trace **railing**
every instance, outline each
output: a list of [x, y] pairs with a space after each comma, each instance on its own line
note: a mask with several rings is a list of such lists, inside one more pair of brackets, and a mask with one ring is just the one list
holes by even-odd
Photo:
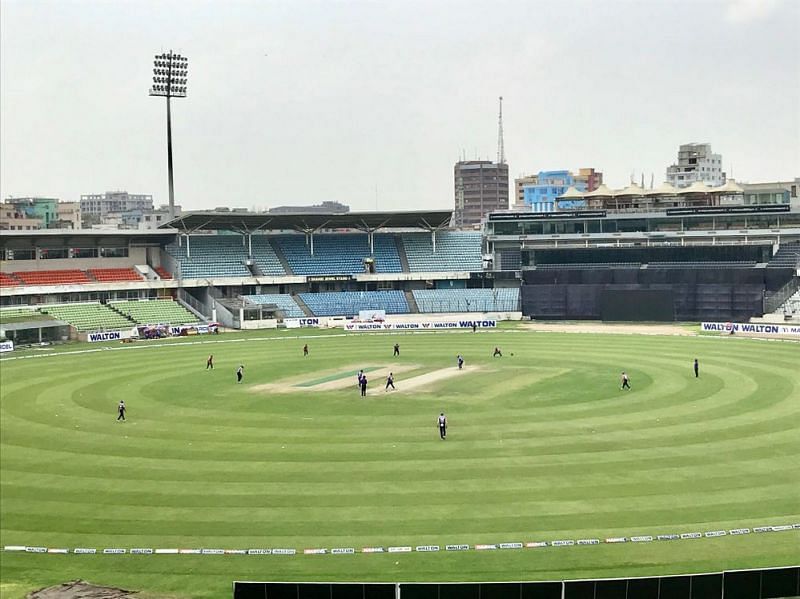
[[767, 314], [775, 312], [796, 292], [800, 289], [800, 277], [795, 277], [789, 281], [789, 282], [776, 292], [769, 293], [765, 293], [764, 297], [763, 308], [764, 313]]
[[184, 304], [193, 312], [202, 319], [207, 320], [210, 318], [210, 309], [202, 302], [195, 298], [184, 289], [179, 287], [177, 296], [180, 302]]

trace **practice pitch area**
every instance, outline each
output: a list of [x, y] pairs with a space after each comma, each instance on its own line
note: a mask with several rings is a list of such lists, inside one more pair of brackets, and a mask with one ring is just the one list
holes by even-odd
[[[79, 577], [98, 583], [180, 597], [230, 597], [231, 580], [363, 581], [544, 580], [686, 573], [797, 564], [800, 544], [798, 481], [800, 477], [800, 349], [797, 344], [736, 338], [543, 333], [510, 326], [496, 331], [395, 334], [352, 334], [292, 331], [227, 335], [201, 342], [178, 340], [150, 345], [109, 345], [99, 351], [31, 351], [2, 362], [2, 487], [2, 544], [8, 546], [70, 549], [68, 554], [3, 551], [2, 596], [16, 597], [34, 589]], [[363, 367], [370, 381], [366, 399], [359, 396], [355, 373]], [[449, 417], [448, 439], [440, 441], [435, 419], [441, 411]], [[118, 400], [127, 403], [127, 422], [116, 422]], [[394, 372], [397, 391], [384, 391], [386, 373]], [[630, 374], [631, 391], [619, 389], [622, 370]], [[235, 369], [244, 364], [244, 383], [236, 384]], [[455, 367], [456, 354], [465, 356], [465, 370]], [[208, 354], [214, 354], [215, 369], [205, 369]], [[699, 358], [699, 379], [691, 371], [694, 358]], [[75, 554], [75, 548], [95, 549], [95, 554]]]

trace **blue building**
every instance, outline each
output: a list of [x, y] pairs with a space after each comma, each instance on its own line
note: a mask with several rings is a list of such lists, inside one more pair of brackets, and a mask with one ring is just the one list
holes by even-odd
[[[575, 177], [569, 170], [556, 170], [552, 171], [539, 171], [536, 184], [526, 184], [522, 187], [524, 204], [529, 207], [532, 212], [552, 212], [556, 210], [555, 199], [565, 193], [569, 187], [574, 186], [579, 191], [583, 192], [588, 190], [586, 178], [582, 177]], [[571, 202], [560, 202], [559, 209], [573, 209], [582, 208], [584, 203], [578, 200]]]

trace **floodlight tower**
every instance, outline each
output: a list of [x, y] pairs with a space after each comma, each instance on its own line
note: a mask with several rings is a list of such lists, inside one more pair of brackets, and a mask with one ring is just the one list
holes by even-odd
[[149, 93], [150, 96], [166, 97], [167, 115], [167, 145], [169, 201], [169, 217], [171, 221], [175, 216], [173, 172], [171, 122], [171, 111], [170, 100], [173, 96], [177, 98], [186, 97], [186, 87], [188, 67], [188, 59], [171, 51], [154, 56], [153, 83]]

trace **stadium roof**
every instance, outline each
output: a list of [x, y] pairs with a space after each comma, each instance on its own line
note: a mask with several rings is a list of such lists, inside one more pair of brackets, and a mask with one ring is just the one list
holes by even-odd
[[451, 221], [452, 210], [433, 211], [380, 212], [320, 213], [315, 214], [303, 213], [197, 212], [188, 212], [160, 226], [161, 229], [171, 228], [184, 232], [200, 230], [229, 230], [241, 232], [253, 232], [267, 230], [290, 230], [313, 231], [321, 229], [358, 229], [368, 231], [383, 228], [420, 228], [428, 230], [434, 230], [447, 227]]

